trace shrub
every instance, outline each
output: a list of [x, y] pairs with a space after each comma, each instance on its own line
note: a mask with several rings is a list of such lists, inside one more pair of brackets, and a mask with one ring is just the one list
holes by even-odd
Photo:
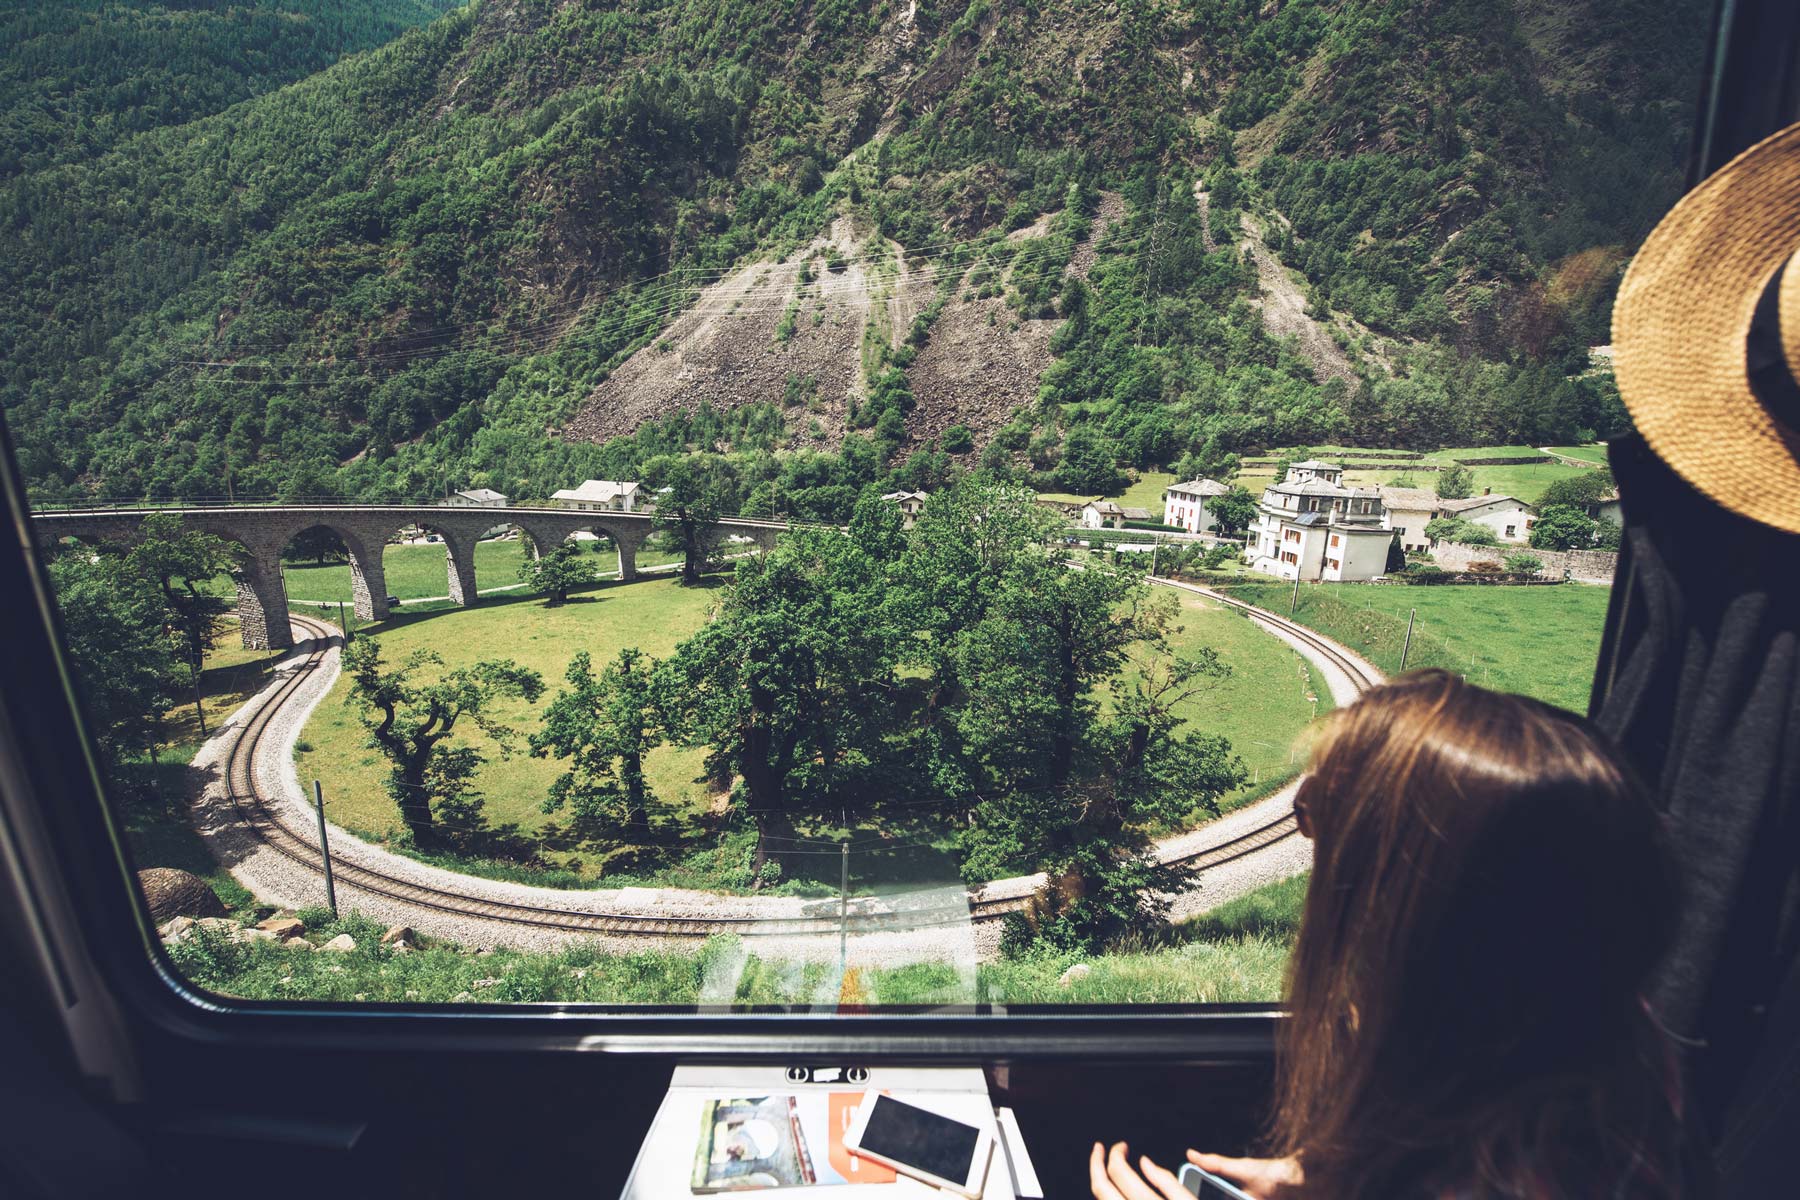
[[1507, 556], [1504, 560], [1505, 569], [1509, 572], [1528, 574], [1536, 574], [1543, 570], [1544, 564], [1542, 560], [1536, 556], [1527, 553], [1519, 552]]

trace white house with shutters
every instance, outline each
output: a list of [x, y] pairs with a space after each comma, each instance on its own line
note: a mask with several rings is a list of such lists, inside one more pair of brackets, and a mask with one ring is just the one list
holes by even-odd
[[587, 480], [577, 488], [559, 490], [553, 494], [552, 500], [561, 507], [582, 511], [646, 511], [640, 483], [632, 481]]
[[1491, 529], [1501, 543], [1521, 545], [1528, 543], [1529, 532], [1537, 517], [1536, 509], [1532, 505], [1507, 495], [1495, 495], [1486, 490], [1482, 495], [1460, 499], [1439, 501], [1439, 514], [1445, 517], [1462, 519]]
[[1230, 491], [1225, 484], [1206, 478], [1198, 478], [1187, 482], [1173, 484], [1165, 489], [1163, 523], [1179, 527], [1193, 534], [1215, 533], [1219, 522], [1209, 508], [1209, 501]]
[[1263, 491], [1247, 551], [1254, 570], [1284, 578], [1311, 581], [1365, 581], [1383, 574], [1393, 533], [1378, 489], [1345, 487], [1342, 483], [1343, 467], [1315, 460], [1290, 465], [1286, 478]]

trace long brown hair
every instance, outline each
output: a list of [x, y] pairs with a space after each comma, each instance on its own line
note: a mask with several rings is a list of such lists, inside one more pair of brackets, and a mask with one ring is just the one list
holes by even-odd
[[1376, 689], [1329, 722], [1297, 797], [1315, 839], [1314, 866], [1290, 971], [1290, 1014], [1279, 1033], [1275, 1151], [1303, 1156], [1306, 1195], [1341, 1200], [1429, 1195], [1432, 1187], [1478, 1196], [1556, 1197], [1595, 1194], [1668, 1195], [1640, 1158], [1665, 1151], [1670, 1094], [1663, 1046], [1640, 999], [1640, 987], [1666, 944], [1674, 912], [1674, 878], [1655, 814], [1628, 771], [1586, 721], [1535, 701], [1475, 688], [1442, 671], [1414, 673]]

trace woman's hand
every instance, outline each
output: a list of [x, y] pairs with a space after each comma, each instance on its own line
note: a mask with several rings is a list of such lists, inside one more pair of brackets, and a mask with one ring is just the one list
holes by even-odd
[[1143, 1175], [1134, 1170], [1127, 1157], [1128, 1145], [1123, 1142], [1114, 1144], [1109, 1153], [1103, 1152], [1102, 1144], [1095, 1142], [1090, 1157], [1090, 1181], [1094, 1200], [1194, 1200], [1194, 1196], [1178, 1182], [1177, 1177], [1145, 1156], [1140, 1156], [1139, 1164]]
[[1190, 1149], [1187, 1153], [1188, 1161], [1203, 1170], [1227, 1179], [1258, 1200], [1272, 1200], [1288, 1187], [1297, 1187], [1303, 1182], [1304, 1172], [1297, 1158], [1271, 1159], [1235, 1158], [1203, 1153]]

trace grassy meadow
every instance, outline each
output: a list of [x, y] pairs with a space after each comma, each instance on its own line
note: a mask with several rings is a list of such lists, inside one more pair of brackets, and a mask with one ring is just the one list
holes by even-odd
[[[609, 1005], [669, 1005], [800, 1006], [828, 1011], [866, 1006], [1191, 1004], [1277, 1001], [1307, 881], [1301, 876], [1250, 893], [1172, 931], [1170, 946], [1118, 950], [1094, 957], [1050, 953], [977, 965], [931, 962], [884, 968], [853, 968], [840, 978], [833, 963], [766, 960], [755, 954], [755, 942], [720, 936], [692, 952], [656, 950], [611, 955], [581, 944], [553, 953], [527, 953], [501, 948], [479, 958], [448, 944], [427, 944], [403, 955], [379, 944], [382, 926], [353, 913], [335, 922], [324, 909], [300, 913], [314, 945], [346, 932], [358, 943], [350, 953], [290, 949], [265, 942], [240, 944], [204, 932], [169, 947], [174, 963], [190, 980], [214, 992], [250, 999], [412, 1004], [561, 1002]], [[1089, 970], [1063, 984], [1064, 972], [1079, 962]]]
[[[1585, 712], [1610, 594], [1609, 588], [1577, 584], [1511, 587], [1494, 585], [1382, 586], [1325, 583], [1302, 585], [1294, 618], [1358, 651], [1388, 673], [1397, 671], [1410, 609], [1418, 610], [1408, 668], [1441, 666], [1486, 687], [1530, 695], [1577, 712]], [[1233, 596], [1287, 614], [1293, 585], [1273, 581], [1230, 585]]]
[[1082, 503], [1096, 499], [1112, 499], [1123, 507], [1139, 507], [1149, 510], [1153, 519], [1161, 518], [1163, 507], [1163, 493], [1171, 483], [1176, 482], [1176, 477], [1170, 472], [1144, 471], [1123, 490], [1102, 497], [1086, 494], [1043, 492], [1037, 493], [1041, 499], [1061, 502]]
[[[447, 596], [448, 574], [445, 550], [441, 544], [390, 544], [384, 548], [383, 563], [388, 593], [404, 601]], [[349, 601], [352, 597], [350, 569], [346, 561], [319, 564], [290, 562], [283, 566], [290, 603]], [[477, 588], [481, 591], [518, 586], [518, 571], [524, 551], [521, 539], [495, 539], [477, 543], [474, 553]], [[576, 543], [593, 552], [593, 559], [603, 579], [617, 576], [617, 552], [609, 547], [594, 552], [597, 542], [585, 541]], [[636, 557], [640, 569], [678, 562], [680, 555], [646, 547]]]
[[[575, 594], [566, 605], [550, 607], [522, 593], [487, 598], [473, 608], [408, 613], [405, 609], [358, 632], [380, 638], [386, 662], [397, 663], [416, 650], [434, 650], [453, 668], [487, 658], [511, 658], [542, 673], [550, 696], [559, 688], [569, 662], [578, 651], [588, 650], [598, 669], [622, 648], [636, 647], [655, 657], [663, 657], [706, 620], [718, 581], [698, 588], [682, 588], [672, 579], [657, 578], [627, 584], [609, 583]], [[304, 729], [295, 757], [301, 778], [323, 780], [331, 819], [352, 831], [379, 839], [395, 838], [402, 829], [396, 810], [382, 789], [386, 763], [365, 741], [367, 736], [349, 698], [349, 679], [341, 678]], [[539, 806], [560, 766], [522, 753], [524, 740], [537, 726], [537, 708], [520, 700], [500, 705], [495, 715], [518, 732], [519, 751], [505, 757], [496, 743], [476, 729], [458, 730], [458, 740], [478, 747], [489, 758], [476, 780], [490, 825], [548, 832], [554, 842], [556, 820], [542, 813]], [[649, 756], [646, 769], [656, 796], [676, 809], [697, 815], [712, 806], [715, 800], [696, 778], [701, 774], [703, 753], [663, 746]]]
[[[665, 746], [653, 751], [646, 764], [653, 791], [686, 832], [685, 847], [596, 849], [569, 838], [562, 815], [545, 815], [539, 806], [562, 765], [516, 752], [503, 757], [494, 741], [472, 728], [458, 732], [488, 757], [476, 778], [488, 827], [533, 842], [542, 864], [519, 869], [468, 859], [437, 859], [446, 866], [561, 886], [606, 886], [638, 882], [670, 886], [729, 887], [751, 844], [749, 829], [720, 829], [721, 799], [702, 779], [704, 752]], [[661, 658], [706, 619], [714, 589], [683, 589], [672, 579], [647, 579], [629, 585], [603, 584], [554, 609], [518, 595], [489, 598], [467, 610], [404, 610], [364, 631], [380, 638], [387, 661], [397, 662], [415, 649], [435, 649], [451, 667], [490, 657], [510, 657], [541, 672], [553, 693], [574, 653], [585, 648], [600, 665], [626, 645]], [[1293, 774], [1294, 743], [1314, 712], [1331, 704], [1298, 654], [1242, 618], [1203, 598], [1181, 592], [1176, 652], [1212, 645], [1233, 674], [1186, 703], [1185, 718], [1197, 727], [1229, 737], [1254, 782], [1223, 800], [1228, 808], [1264, 793]], [[383, 790], [386, 763], [370, 746], [349, 695], [349, 680], [340, 679], [303, 731], [295, 755], [302, 780], [321, 779], [333, 821], [375, 840], [396, 841], [403, 831], [397, 812]], [[885, 838], [895, 844], [854, 853], [851, 873], [858, 887], [880, 888], [924, 881], [950, 883], [959, 878], [949, 839], [922, 815], [901, 813], [802, 822], [801, 835], [825, 840]], [[795, 889], [835, 889], [839, 864], [832, 853], [795, 854], [783, 866]], [[537, 707], [511, 701], [498, 714], [523, 740], [539, 721]]]
[[1545, 448], [1550, 451], [1563, 456], [1593, 463], [1600, 466], [1607, 466], [1607, 449], [1604, 443], [1578, 446], [1555, 446]]

